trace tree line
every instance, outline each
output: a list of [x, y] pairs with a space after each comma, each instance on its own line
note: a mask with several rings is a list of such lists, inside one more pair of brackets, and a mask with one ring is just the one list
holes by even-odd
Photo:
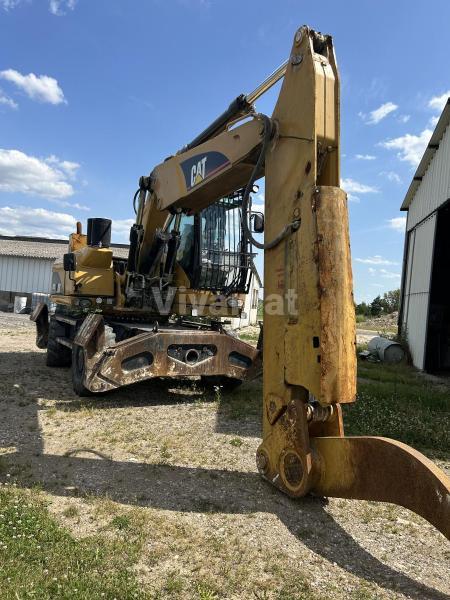
[[357, 315], [362, 315], [368, 317], [376, 317], [382, 314], [389, 314], [399, 310], [400, 293], [400, 289], [396, 289], [384, 293], [382, 298], [380, 295], [373, 299], [371, 303], [362, 302], [355, 305], [355, 311]]

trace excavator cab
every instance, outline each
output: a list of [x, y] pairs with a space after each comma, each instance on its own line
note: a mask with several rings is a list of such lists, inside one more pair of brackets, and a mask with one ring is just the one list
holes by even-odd
[[180, 235], [180, 242], [177, 253], [177, 262], [189, 278], [192, 288], [198, 290], [210, 290], [228, 297], [232, 294], [247, 294], [249, 290], [250, 280], [252, 272], [254, 253], [251, 245], [245, 237], [242, 220], [242, 199], [243, 189], [219, 200], [196, 214], [186, 214], [182, 215], [179, 227]]

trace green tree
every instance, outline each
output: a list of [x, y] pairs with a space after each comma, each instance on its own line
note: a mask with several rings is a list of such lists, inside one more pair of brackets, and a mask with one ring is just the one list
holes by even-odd
[[379, 294], [371, 303], [370, 306], [370, 312], [372, 316], [378, 317], [383, 311], [383, 301]]
[[399, 310], [400, 293], [400, 289], [395, 289], [397, 290], [392, 290], [384, 293], [382, 301], [383, 310], [387, 313], [391, 313]]
[[356, 304], [355, 307], [355, 312], [357, 315], [370, 316], [371, 312], [370, 307], [367, 303], [363, 302], [359, 303], [361, 304]]

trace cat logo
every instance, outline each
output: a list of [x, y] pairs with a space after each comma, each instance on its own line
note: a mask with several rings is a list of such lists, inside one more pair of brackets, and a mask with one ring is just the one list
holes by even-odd
[[191, 187], [197, 185], [202, 182], [205, 177], [207, 156], [204, 157], [191, 167]]
[[188, 191], [199, 185], [207, 179], [217, 174], [226, 168], [231, 164], [227, 156], [222, 153], [215, 151], [210, 151], [205, 153], [195, 155], [179, 164], [181, 168], [185, 179], [186, 187]]

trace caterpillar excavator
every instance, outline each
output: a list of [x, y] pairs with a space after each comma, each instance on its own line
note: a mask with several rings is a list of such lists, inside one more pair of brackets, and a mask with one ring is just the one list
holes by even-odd
[[[48, 366], [72, 366], [73, 387], [77, 395], [94, 394], [156, 377], [201, 377], [205, 382], [232, 387], [263, 372], [263, 434], [256, 458], [259, 474], [292, 498], [310, 493], [325, 496], [393, 502], [419, 513], [450, 539], [450, 482], [446, 475], [420, 453], [398, 441], [379, 437], [345, 437], [341, 405], [356, 401], [355, 323], [346, 195], [340, 187], [339, 77], [331, 38], [304, 26], [296, 31], [288, 60], [250, 94], [237, 97], [226, 111], [191, 142], [140, 179], [134, 199], [136, 218], [131, 230], [128, 261], [114, 257], [110, 245], [111, 220], [90, 218], [86, 236], [78, 224], [62, 262], [54, 265], [51, 298], [58, 308], [51, 317], [43, 303], [31, 315], [37, 326], [37, 346], [47, 349]], [[229, 334], [222, 319], [241, 315], [249, 284], [255, 247], [264, 251], [264, 337], [255, 348]], [[279, 79], [283, 81], [272, 116], [256, 113], [253, 103]], [[265, 213], [251, 211], [255, 182], [265, 175]], [[256, 234], [264, 231], [264, 243]]]

